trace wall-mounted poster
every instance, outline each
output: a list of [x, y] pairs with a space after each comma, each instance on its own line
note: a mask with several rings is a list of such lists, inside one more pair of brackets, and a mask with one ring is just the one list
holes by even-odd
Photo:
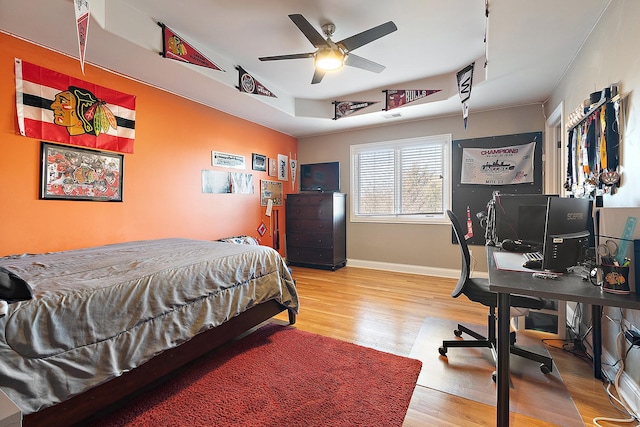
[[277, 168], [278, 178], [279, 180], [283, 181], [287, 181], [288, 179], [288, 158], [286, 155], [278, 154]]
[[283, 202], [283, 187], [282, 182], [277, 181], [265, 180], [261, 180], [261, 206], [267, 206], [269, 203], [269, 199], [271, 199], [274, 206], [282, 206]]
[[56, 199], [122, 202], [123, 170], [124, 155], [118, 154], [41, 142], [41, 180], [40, 199]]
[[219, 194], [231, 193], [238, 194], [254, 194], [253, 175], [239, 172], [230, 172], [206, 170], [202, 170], [202, 193]]
[[212, 151], [212, 165], [215, 166], [240, 169], [246, 169], [245, 160], [245, 156], [215, 151]]

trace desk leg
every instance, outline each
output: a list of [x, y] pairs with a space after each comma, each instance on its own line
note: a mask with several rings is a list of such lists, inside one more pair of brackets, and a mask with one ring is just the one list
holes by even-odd
[[602, 352], [602, 306], [596, 305], [592, 305], [592, 333], [593, 355], [593, 370], [594, 378], [598, 379], [602, 379], [602, 368], [601, 364]]
[[509, 427], [509, 369], [510, 347], [510, 294], [506, 293], [498, 293], [498, 329], [497, 344], [498, 348], [497, 373], [497, 427]]

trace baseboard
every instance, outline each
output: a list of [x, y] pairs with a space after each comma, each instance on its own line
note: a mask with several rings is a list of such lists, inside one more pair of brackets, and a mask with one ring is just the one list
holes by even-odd
[[[620, 395], [634, 412], [638, 413], [640, 409], [640, 389], [637, 383], [625, 372], [623, 372], [619, 381], [619, 387]], [[613, 381], [618, 371], [617, 366], [613, 366], [616, 362], [617, 358], [612, 355], [603, 348], [602, 359], [602, 368], [606, 377]]]
[[[373, 261], [348, 259], [347, 264], [349, 267], [364, 268], [402, 273], [415, 274], [439, 277], [452, 278], [457, 279], [460, 275], [460, 269], [451, 269], [414, 265], [391, 263]], [[488, 272], [479, 272], [471, 275], [474, 277], [479, 277], [488, 278]]]

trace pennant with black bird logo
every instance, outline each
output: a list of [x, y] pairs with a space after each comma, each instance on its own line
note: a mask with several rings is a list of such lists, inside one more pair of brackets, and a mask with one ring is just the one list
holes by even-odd
[[166, 58], [172, 59], [220, 71], [225, 71], [188, 43], [163, 23], [157, 23], [162, 28], [163, 42], [163, 51], [161, 55]]

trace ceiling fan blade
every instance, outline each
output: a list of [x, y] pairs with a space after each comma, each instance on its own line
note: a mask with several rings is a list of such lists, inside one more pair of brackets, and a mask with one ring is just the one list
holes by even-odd
[[306, 20], [303, 15], [299, 14], [290, 14], [289, 17], [300, 30], [314, 46], [318, 48], [321, 47], [330, 46], [323, 36]]
[[311, 84], [315, 84], [320, 83], [326, 73], [325, 71], [320, 70], [316, 68], [314, 72], [314, 73]]
[[314, 56], [314, 53], [301, 53], [299, 54], [293, 54], [283, 55], [273, 56], [263, 57], [257, 58], [261, 61], [285, 60], [292, 59], [302, 59], [309, 58]]
[[348, 53], [345, 60], [345, 65], [351, 66], [378, 73], [382, 72], [386, 67], [382, 65], [369, 60], [351, 53]]
[[389, 21], [385, 23], [360, 33], [337, 42], [338, 45], [342, 45], [348, 52], [362, 46], [389, 34], [397, 30], [397, 27], [393, 21]]

